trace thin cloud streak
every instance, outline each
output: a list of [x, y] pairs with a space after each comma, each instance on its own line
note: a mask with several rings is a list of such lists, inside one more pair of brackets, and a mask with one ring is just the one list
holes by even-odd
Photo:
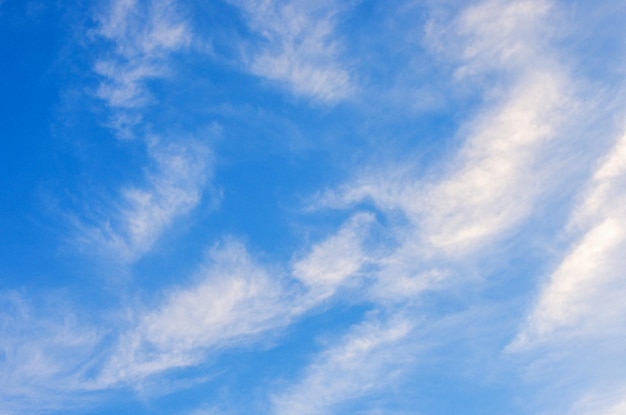
[[250, 57], [245, 58], [248, 69], [254, 74], [288, 86], [295, 94], [315, 99], [322, 102], [333, 103], [349, 97], [354, 89], [354, 84], [351, 73], [341, 59], [341, 45], [335, 32], [335, 28], [337, 16], [347, 5], [331, 0], [313, 3], [299, 0], [281, 1], [241, 0], [230, 1], [243, 10], [251, 29], [263, 37], [266, 43], [260, 52], [252, 52]]
[[173, 369], [187, 367], [202, 362], [210, 352], [216, 352], [226, 347], [248, 342], [269, 330], [287, 325], [293, 317], [291, 311], [293, 299], [277, 277], [271, 277], [264, 268], [254, 262], [241, 244], [231, 241], [223, 247], [213, 249], [208, 262], [198, 272], [199, 284], [186, 288], [175, 288], [166, 292], [164, 302], [154, 310], [148, 310], [139, 316], [135, 326], [121, 335], [117, 344], [96, 382], [97, 387], [109, 387], [120, 383], [137, 382], [150, 376], [166, 372]]
[[113, 0], [107, 9], [98, 16], [99, 26], [96, 35], [112, 44], [112, 51], [108, 55], [97, 60], [92, 70], [102, 78], [95, 95], [106, 102], [112, 113], [109, 123], [121, 139], [134, 138], [134, 127], [142, 121], [141, 111], [136, 111], [151, 102], [150, 92], [145, 85], [147, 80], [165, 78], [170, 74], [169, 61], [171, 53], [187, 48], [191, 41], [191, 35], [187, 24], [181, 16], [175, 1], [171, 0]]
[[42, 311], [42, 307], [36, 307], [15, 292], [2, 292], [0, 296], [0, 391], [0, 403], [5, 411], [18, 414], [45, 410], [54, 411], [82, 404], [90, 398], [79, 393], [83, 390], [81, 378], [86, 364], [93, 356], [94, 351], [104, 335], [103, 331], [84, 324], [78, 316], [67, 311], [67, 305], [58, 299]]
[[623, 281], [622, 271], [626, 265], [622, 254], [626, 248], [626, 230], [623, 225], [626, 220], [626, 189], [623, 184], [626, 177], [626, 135], [623, 135], [596, 170], [587, 186], [579, 206], [574, 210], [568, 227], [572, 233], [583, 233], [556, 269], [543, 289], [535, 306], [513, 347], [523, 348], [538, 342], [555, 340], [572, 335], [593, 335], [599, 332], [609, 333], [623, 330], [626, 325], [626, 308], [621, 300], [626, 293], [626, 285]]
[[155, 167], [146, 176], [146, 185], [142, 187], [126, 187], [121, 190], [121, 200], [106, 210], [105, 218], [96, 218], [96, 225], [92, 226], [81, 223], [78, 226], [80, 235], [79, 240], [82, 245], [94, 248], [105, 255], [115, 257], [120, 264], [133, 262], [149, 251], [165, 229], [169, 227], [174, 220], [188, 213], [202, 200], [203, 192], [212, 172], [212, 153], [200, 142], [193, 140], [163, 143], [155, 136], [148, 145], [149, 158]]
[[381, 321], [374, 318], [352, 328], [348, 334], [336, 344], [326, 349], [306, 368], [303, 378], [283, 392], [273, 398], [274, 414], [279, 415], [294, 414], [315, 415], [334, 413], [333, 409], [339, 404], [344, 404], [373, 392], [387, 388], [402, 372], [403, 366], [411, 359], [406, 357], [405, 342], [412, 329], [411, 322], [398, 318], [388, 321]]
[[294, 263], [292, 274], [312, 291], [311, 298], [318, 302], [322, 298], [331, 296], [336, 290], [348, 280], [358, 275], [360, 270], [369, 262], [363, 247], [369, 228], [375, 220], [372, 214], [364, 213], [358, 213], [350, 219], [333, 235], [313, 246], [308, 254]]
[[[201, 200], [212, 171], [212, 154], [205, 144], [195, 140], [174, 138], [168, 143], [152, 134], [144, 139], [151, 169], [145, 174], [145, 186], [128, 186], [121, 188], [118, 200], [92, 208], [102, 213], [90, 217], [92, 224], [77, 221], [79, 244], [115, 259], [117, 263], [126, 264], [134, 262], [148, 252], [164, 231], [176, 219], [190, 212]], [[92, 69], [101, 77], [97, 94], [105, 103], [110, 112], [109, 124], [119, 138], [135, 138], [136, 129], [143, 121], [145, 106], [151, 103], [150, 90], [145, 81], [168, 77], [173, 53], [187, 47], [191, 40], [191, 33], [177, 3], [172, 0], [114, 0], [101, 7], [96, 15], [98, 26], [93, 33], [95, 39], [109, 42]]]

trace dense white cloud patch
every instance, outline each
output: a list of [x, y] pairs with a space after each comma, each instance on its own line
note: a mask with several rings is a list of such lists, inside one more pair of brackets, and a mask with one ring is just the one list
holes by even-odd
[[324, 102], [335, 102], [350, 95], [354, 87], [350, 72], [341, 59], [341, 44], [335, 32], [337, 15], [347, 6], [333, 0], [314, 2], [298, 0], [283, 1], [279, 0], [266, 1], [260, 0], [230, 0], [244, 11], [251, 29], [263, 37], [266, 43], [260, 51], [255, 51], [247, 58], [249, 70], [257, 75], [286, 84], [295, 94], [307, 96]]
[[552, 335], [555, 330], [564, 329], [587, 331], [604, 330], [610, 327], [614, 328], [615, 319], [622, 319], [624, 310], [621, 304], [622, 292], [620, 267], [624, 263], [620, 257], [624, 249], [624, 231], [620, 222], [611, 219], [607, 220], [590, 230], [563, 261], [552, 275], [550, 282], [543, 292], [536, 309], [531, 316], [528, 330], [519, 340], [524, 343], [529, 335], [534, 341]]

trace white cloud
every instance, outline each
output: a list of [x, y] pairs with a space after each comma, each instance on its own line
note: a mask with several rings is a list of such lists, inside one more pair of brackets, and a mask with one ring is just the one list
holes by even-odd
[[623, 400], [626, 368], [623, 357], [624, 334], [626, 327], [626, 307], [623, 300], [626, 293], [626, 282], [623, 277], [626, 261], [624, 254], [626, 250], [626, 151], [626, 134], [624, 134], [599, 162], [585, 186], [581, 189], [566, 226], [564, 235], [569, 243], [569, 247], [542, 286], [515, 338], [507, 348], [508, 352], [516, 352], [518, 357], [530, 357], [534, 362], [524, 371], [541, 373], [543, 380], [553, 376], [558, 382], [573, 385], [561, 394], [560, 399], [553, 397], [559, 407], [570, 407], [568, 413], [579, 415], [611, 415], [621, 413], [624, 408]]
[[[360, 248], [367, 232], [367, 227], [375, 220], [371, 214], [363, 213], [354, 216], [334, 235], [313, 247], [310, 254], [293, 265], [293, 276], [270, 274], [267, 268], [255, 263], [241, 244], [233, 241], [227, 241], [224, 246], [213, 248], [209, 260], [196, 274], [197, 283], [185, 288], [177, 287], [165, 291], [165, 299], [155, 309], [142, 312], [129, 331], [122, 333], [114, 350], [94, 384], [94, 388], [108, 388], [117, 384], [135, 383], [154, 375], [163, 374], [172, 369], [189, 367], [204, 361], [213, 353], [217, 353], [224, 348], [254, 342], [271, 330], [287, 326], [326, 299], [349, 278], [358, 274], [359, 269], [367, 260]], [[407, 327], [404, 322], [396, 321], [389, 327], [380, 327], [376, 324], [367, 324], [357, 330], [358, 335], [371, 336], [372, 347], [379, 348], [379, 344], [396, 338]], [[366, 340], [354, 338], [344, 347], [360, 350]], [[293, 284], [298, 280], [305, 285]]]
[[606, 330], [608, 325], [614, 329], [615, 319], [619, 319], [626, 309], [620, 305], [625, 286], [619, 281], [624, 264], [620, 257], [626, 246], [624, 238], [625, 233], [622, 224], [611, 218], [590, 230], [563, 261], [552, 275], [548, 284], [543, 291], [526, 328], [518, 341], [522, 345], [526, 342], [540, 341], [545, 337], [550, 337], [560, 330], [579, 331], [589, 334], [589, 331]]
[[273, 398], [274, 414], [281, 415], [299, 414], [308, 415], [334, 413], [333, 408], [339, 405], [389, 387], [403, 371], [404, 367], [411, 359], [411, 353], [407, 353], [405, 342], [412, 329], [411, 324], [403, 319], [398, 318], [385, 322], [373, 319], [353, 328], [339, 343], [323, 351], [307, 368], [302, 379], [282, 393]]
[[120, 382], [133, 382], [171, 369], [185, 367], [201, 362], [207, 357], [207, 353], [228, 346], [245, 342], [269, 330], [288, 324], [292, 318], [291, 307], [293, 300], [277, 275], [270, 276], [266, 270], [252, 260], [242, 245], [229, 241], [224, 247], [214, 249], [211, 253], [210, 262], [198, 272], [199, 283], [187, 288], [178, 288], [168, 291], [162, 304], [154, 310], [146, 312], [139, 316], [136, 326], [121, 336], [117, 347], [102, 373], [99, 383], [106, 386]]
[[[402, 212], [413, 226], [414, 232], [407, 237], [407, 243], [414, 244], [416, 239], [421, 240], [416, 255], [442, 255], [456, 258], [479, 252], [482, 248], [507, 234], [531, 214], [538, 197], [557, 184], [560, 177], [548, 177], [549, 166], [546, 162], [550, 151], [565, 139], [566, 123], [575, 116], [578, 104], [573, 83], [552, 52], [544, 45], [547, 41], [540, 36], [544, 26], [540, 24], [546, 11], [545, 3], [541, 1], [508, 2], [490, 1], [468, 8], [451, 26], [461, 34], [454, 39], [466, 53], [461, 68], [468, 65], [482, 73], [496, 71], [503, 78], [485, 91], [486, 103], [473, 119], [466, 122], [459, 130], [459, 138], [464, 139], [458, 151], [443, 168], [435, 169], [421, 179], [417, 178], [411, 166], [371, 172], [338, 190], [323, 195], [318, 203], [322, 206], [344, 207], [368, 198], [387, 213]], [[490, 63], [488, 67], [474, 63], [479, 58]], [[494, 60], [493, 53], [507, 56]]]
[[557, 340], [564, 336], [605, 334], [623, 330], [626, 325], [626, 309], [622, 300], [626, 292], [626, 287], [622, 275], [626, 265], [623, 254], [626, 249], [626, 230], [624, 226], [626, 219], [626, 187], [624, 183], [626, 176], [626, 135], [624, 135], [596, 170], [588, 185], [580, 204], [573, 213], [569, 227], [572, 232], [582, 232], [582, 236], [574, 242], [572, 248], [553, 273], [542, 291], [525, 327], [519, 335], [515, 345], [521, 347], [546, 340]]
[[353, 217], [339, 229], [337, 233], [313, 247], [308, 255], [293, 264], [293, 275], [300, 280], [313, 291], [321, 291], [321, 296], [330, 295], [339, 286], [349, 278], [357, 274], [362, 267], [368, 260], [367, 256], [362, 247], [368, 229], [374, 218], [372, 214], [360, 213]]
[[133, 136], [132, 129], [141, 119], [140, 115], [131, 111], [146, 105], [151, 99], [145, 84], [146, 80], [163, 78], [169, 75], [168, 59], [172, 52], [183, 49], [189, 44], [191, 37], [189, 29], [182, 17], [175, 2], [171, 0], [116, 0], [111, 2], [109, 7], [98, 16], [99, 25], [97, 35], [113, 44], [113, 49], [110, 54], [97, 60], [93, 69], [102, 79], [97, 91], [97, 96], [105, 101], [113, 112], [110, 126], [115, 129], [120, 138], [129, 138]]
[[457, 33], [466, 38], [461, 53], [464, 63], [457, 71], [456, 76], [463, 77], [483, 73], [504, 68], [513, 72], [526, 71], [531, 67], [540, 67], [548, 63], [544, 58], [549, 58], [550, 54], [544, 55], [547, 46], [546, 42], [550, 39], [550, 12], [553, 7], [553, 2], [549, 0], [522, 0], [518, 1], [496, 0], [488, 0], [470, 6], [461, 14], [456, 23]]
[[299, 0], [283, 1], [241, 0], [230, 0], [244, 11], [251, 29], [261, 35], [267, 42], [260, 52], [253, 52], [247, 64], [251, 72], [263, 77], [286, 84], [296, 94], [310, 97], [327, 102], [335, 102], [349, 96], [354, 88], [351, 74], [340, 59], [341, 46], [335, 31], [337, 15], [345, 5], [329, 0], [318, 2], [311, 2]]
[[458, 258], [477, 253], [484, 247], [501, 238], [521, 224], [533, 211], [535, 201], [558, 183], [558, 177], [546, 180], [549, 168], [545, 163], [545, 155], [552, 147], [555, 140], [562, 139], [563, 117], [573, 113], [567, 90], [568, 84], [559, 73], [542, 71], [528, 74], [518, 81], [498, 104], [486, 110], [461, 130], [467, 132], [466, 141], [441, 174], [432, 174], [421, 180], [415, 177], [410, 168], [400, 171], [382, 171], [360, 178], [336, 191], [326, 193], [316, 202], [319, 206], [346, 207], [362, 200], [370, 200], [390, 216], [401, 212], [409, 221], [409, 226], [399, 226], [396, 230], [397, 236], [411, 246], [414, 253], [412, 261], [417, 257], [444, 256]]
[[523, 78], [512, 90], [510, 95], [501, 106], [482, 115], [470, 128], [474, 130], [453, 163], [452, 171], [441, 181], [427, 187], [423, 203], [418, 199], [414, 202], [423, 204], [412, 209], [424, 214], [420, 225], [425, 229], [429, 242], [434, 248], [448, 252], [474, 250], [517, 224], [528, 215], [537, 196], [537, 183], [541, 177], [536, 162], [542, 152], [546, 150], [546, 142], [555, 138], [564, 114], [567, 110], [564, 94], [566, 83], [556, 74], [548, 72], [539, 72]]
[[[119, 138], [132, 138], [135, 134], [135, 127], [142, 123], [145, 114], [141, 110], [150, 100], [147, 80], [167, 77], [170, 70], [172, 54], [187, 47], [191, 40], [191, 33], [178, 5], [174, 0], [113, 0], [105, 5], [101, 5], [96, 16], [98, 25], [93, 33], [95, 37], [108, 43], [92, 68], [102, 78], [96, 94], [106, 102], [110, 111], [108, 125], [114, 129]], [[151, 168], [145, 177], [147, 183], [143, 186], [128, 186], [122, 189], [120, 200], [105, 204], [98, 209], [105, 212], [86, 216], [97, 224], [90, 226], [82, 223], [78, 225], [81, 235], [77, 238], [88, 247], [109, 253], [123, 263], [132, 262], [147, 252], [168, 226], [177, 218], [187, 213], [200, 202], [206, 184], [210, 175], [212, 154], [204, 144], [193, 140], [175, 140], [171, 143], [165, 143], [154, 137], [145, 139]]]
[[133, 0], [113, 0], [108, 9], [100, 18], [99, 34], [114, 42], [116, 51], [119, 55], [129, 58], [157, 56], [161, 53], [180, 48], [189, 42], [189, 30], [181, 17], [175, 1], [171, 0], [149, 0], [145, 1]]
[[471, 6], [449, 25], [448, 30], [455, 33], [452, 49], [461, 50], [463, 56], [456, 74], [458, 85], [485, 88], [480, 90], [484, 103], [473, 118], [464, 123], [457, 134], [459, 145], [448, 161], [435, 160], [434, 167], [419, 175], [415, 172], [426, 170], [421, 166], [399, 165], [366, 170], [345, 186], [321, 195], [314, 203], [316, 207], [352, 208], [364, 200], [373, 204], [384, 213], [389, 232], [395, 236], [393, 253], [383, 257], [365, 251], [365, 256], [375, 259], [377, 280], [371, 287], [371, 296], [381, 306], [419, 301], [422, 292], [430, 288], [452, 288], [457, 293], [467, 282], [468, 274], [478, 274], [483, 270], [474, 267], [477, 262], [487, 261], [494, 250], [503, 249], [495, 245], [510, 236], [544, 207], [543, 202], [561, 191], [559, 186], [568, 174], [554, 168], [554, 154], [564, 154], [572, 149], [576, 128], [582, 124], [579, 111], [581, 104], [577, 80], [573, 78], [558, 53], [550, 44], [550, 22], [552, 10], [549, 2], [539, 1], [487, 1]]
[[81, 401], [89, 397], [77, 395], [82, 388], [81, 377], [94, 350], [102, 337], [102, 332], [81, 323], [76, 315], [67, 311], [64, 303], [58, 299], [54, 301], [46, 299], [51, 302], [44, 307], [36, 307], [17, 293], [1, 292], [0, 298], [0, 406], [9, 413], [31, 413], [35, 411], [59, 409], [79, 405]]
[[484, 71], [495, 70], [508, 77], [505, 93], [496, 91], [504, 85], [497, 85], [488, 93], [504, 96], [461, 130], [470, 132], [466, 142], [451, 164], [451, 168], [442, 180], [426, 186], [425, 202], [417, 198], [413, 211], [422, 212], [421, 225], [425, 230], [430, 244], [437, 249], [449, 252], [475, 250], [520, 223], [532, 210], [534, 201], [551, 183], [544, 183], [541, 169], [542, 155], [551, 148], [548, 143], [563, 133], [564, 122], [573, 115], [576, 105], [572, 83], [544, 44], [545, 15], [549, 9], [547, 2], [531, 0], [517, 2], [487, 1], [471, 7], [462, 14], [457, 23], [464, 39], [464, 63], [458, 71]]
[[[319, 204], [346, 207], [368, 198], [387, 215], [385, 225], [376, 222], [372, 213], [358, 213], [341, 226], [335, 234], [312, 247], [307, 255], [292, 262], [293, 292], [286, 281], [252, 260], [242, 245], [231, 243], [213, 251], [209, 262], [196, 274], [197, 283], [165, 291], [164, 299], [156, 308], [140, 312], [130, 330], [122, 333], [93, 388], [139, 383], [147, 377], [204, 362], [214, 351], [257, 340], [269, 331], [283, 327], [358, 276], [377, 276], [369, 287], [378, 307], [385, 310], [389, 299], [404, 302], [414, 300], [420, 292], [450, 277], [457, 261], [486, 255], [483, 249], [516, 229], [534, 212], [536, 201], [560, 178], [547, 179], [544, 154], [559, 143], [576, 107], [575, 87], [541, 36], [551, 3], [538, 1], [487, 1], [469, 8], [452, 26], [462, 46], [464, 59], [457, 73], [459, 82], [473, 82], [472, 76], [499, 72], [498, 85], [484, 92], [488, 104], [460, 130], [461, 146], [444, 168], [419, 179], [411, 167], [365, 176], [337, 192], [327, 193]], [[626, 137], [597, 171], [580, 208], [573, 216], [571, 227], [582, 235], [553, 275], [520, 337], [526, 343], [568, 328], [596, 330], [602, 322], [609, 322], [608, 331], [621, 326], [626, 314], [621, 302], [625, 288], [618, 275], [626, 265], [619, 255], [626, 247], [624, 174], [626, 170]], [[353, 90], [349, 72], [339, 64], [339, 45], [334, 39], [335, 3], [315, 5], [302, 2], [242, 1], [236, 3], [246, 11], [251, 27], [268, 40], [267, 49], [253, 55], [248, 68], [257, 75], [284, 82], [296, 93], [331, 102], [344, 98]], [[88, 231], [85, 238], [129, 262], [146, 253], [175, 219], [192, 210], [199, 202], [209, 174], [210, 152], [196, 141], [167, 145], [155, 141], [148, 146], [155, 168], [146, 174], [147, 185], [126, 188], [111, 219]], [[370, 320], [352, 329], [342, 341], [322, 352], [305, 371], [303, 378], [274, 398], [275, 413], [315, 414], [332, 412], [333, 408], [388, 386], [388, 382], [414, 354], [403, 349], [413, 324], [399, 317], [388, 322]], [[188, 32], [169, 2], [150, 2], [145, 10], [152, 10], [137, 28], [129, 23], [137, 18], [138, 2], [117, 1], [104, 21], [100, 34], [116, 43], [116, 57], [98, 62], [95, 69], [106, 79], [99, 92], [111, 107], [128, 109], [143, 106], [147, 97], [143, 81], [165, 75], [164, 55], [187, 44]], [[393, 233], [384, 249], [367, 245], [374, 222]], [[139, 115], [124, 111], [116, 113], [116, 125], [124, 126], [139, 122]]]
[[142, 187], [127, 187], [122, 190], [122, 199], [105, 219], [97, 218], [97, 226], [80, 225], [79, 229], [82, 234], [80, 240], [86, 245], [114, 255], [120, 262], [131, 262], [146, 253], [156, 241], [164, 230], [177, 218], [191, 211], [201, 200], [205, 185], [211, 172], [211, 153], [202, 143], [190, 140], [173, 143], [162, 143], [154, 137], [148, 145], [148, 153], [155, 168], [147, 174], [147, 184]]

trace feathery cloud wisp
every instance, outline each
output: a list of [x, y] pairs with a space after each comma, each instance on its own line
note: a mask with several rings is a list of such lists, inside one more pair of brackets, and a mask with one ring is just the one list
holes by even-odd
[[102, 338], [105, 331], [84, 324], [76, 314], [66, 311], [67, 305], [59, 299], [52, 301], [44, 307], [36, 306], [15, 292], [0, 292], [0, 391], [0, 403], [8, 413], [30, 413], [45, 410], [53, 411], [71, 407], [88, 397], [80, 395], [83, 390], [82, 377], [86, 366]]
[[191, 37], [189, 29], [177, 8], [176, 2], [171, 0], [151, 0], [147, 1], [129, 0], [114, 0], [98, 18], [100, 24], [96, 34], [107, 41], [112, 43], [113, 49], [108, 55], [97, 60], [93, 69], [102, 78], [96, 95], [106, 102], [112, 112], [110, 124], [120, 138], [133, 138], [133, 129], [141, 120], [142, 116], [137, 110], [150, 102], [150, 92], [144, 85], [147, 80], [167, 77], [170, 72], [168, 62], [170, 54], [184, 48], [189, 44]]
[[259, 76], [285, 84], [296, 94], [313, 98], [320, 101], [332, 103], [348, 97], [354, 88], [350, 72], [341, 60], [341, 47], [335, 31], [335, 23], [337, 16], [345, 6], [333, 0], [326, 0], [314, 3], [298, 0], [283, 1], [230, 0], [244, 11], [251, 29], [261, 35], [266, 42], [261, 52], [253, 52], [247, 64], [250, 71]]
[[572, 232], [582, 232], [582, 236], [574, 242], [573, 247], [556, 269], [543, 289], [525, 327], [514, 344], [521, 347], [569, 334], [588, 335], [622, 330], [626, 325], [626, 311], [622, 299], [626, 292], [626, 285], [623, 281], [622, 271], [626, 265], [622, 254], [626, 248], [626, 230], [623, 225], [626, 220], [626, 188], [623, 183], [626, 178], [626, 135], [619, 140], [597, 169], [588, 184], [581, 203], [573, 212], [569, 227]]
[[369, 321], [356, 326], [337, 344], [325, 350], [310, 364], [301, 380], [273, 399], [274, 413], [278, 415], [288, 414], [317, 415], [333, 413], [333, 408], [338, 405], [363, 396], [374, 391], [388, 387], [400, 373], [405, 362], [397, 354], [405, 346], [404, 341], [411, 331], [412, 327], [410, 322], [398, 318], [387, 322]]
[[269, 330], [288, 324], [292, 318], [290, 297], [278, 278], [270, 276], [265, 269], [254, 263], [242, 245], [235, 242], [229, 242], [224, 247], [212, 249], [210, 263], [202, 267], [198, 273], [199, 283], [191, 287], [174, 289], [166, 293], [165, 301], [157, 309], [146, 312], [139, 316], [136, 326], [121, 335], [117, 346], [102, 372], [99, 382], [105, 386], [135, 381], [176, 368], [186, 367], [203, 361], [208, 353], [217, 351], [223, 347], [248, 341]]
[[293, 264], [293, 275], [302, 282], [311, 290], [323, 297], [331, 294], [346, 280], [358, 273], [362, 266], [368, 261], [362, 247], [368, 228], [374, 220], [373, 215], [365, 213], [358, 213], [342, 226], [336, 234], [314, 246], [308, 255]]
[[162, 143], [154, 137], [148, 145], [149, 155], [155, 169], [146, 175], [147, 183], [145, 187], [127, 187], [122, 190], [122, 197], [120, 201], [105, 209], [107, 213], [104, 218], [96, 218], [95, 226], [80, 224], [79, 228], [82, 234], [80, 240], [85, 244], [113, 256], [122, 262], [132, 262], [148, 252], [164, 230], [168, 228], [174, 220], [192, 210], [201, 200], [205, 185], [211, 174], [211, 152], [201, 143], [197, 141], [170, 143]]

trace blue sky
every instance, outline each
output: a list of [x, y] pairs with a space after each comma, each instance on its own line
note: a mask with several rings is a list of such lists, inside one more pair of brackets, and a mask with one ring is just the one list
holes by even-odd
[[482, 0], [478, 1], [278, 0], [109, 0], [105, 2], [0, 0], [0, 415], [43, 414], [323, 415], [328, 414], [521, 414], [616, 415], [626, 413], [626, 117], [626, 1]]

